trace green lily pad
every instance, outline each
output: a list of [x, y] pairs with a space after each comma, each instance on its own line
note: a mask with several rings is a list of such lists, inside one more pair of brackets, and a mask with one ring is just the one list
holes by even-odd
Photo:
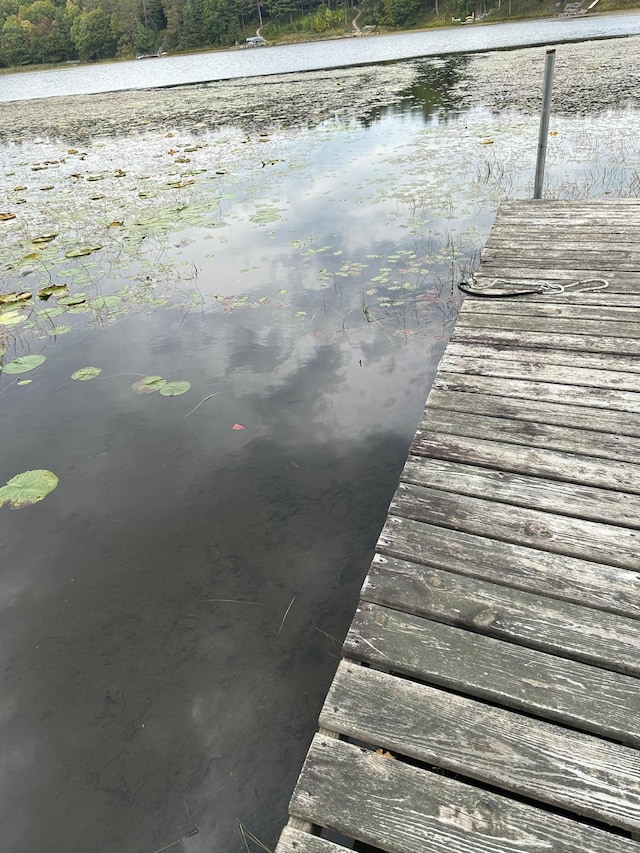
[[25, 320], [28, 315], [23, 312], [18, 310], [2, 312], [0, 315], [0, 325], [9, 326], [17, 325]]
[[90, 366], [79, 369], [71, 375], [72, 380], [86, 381], [94, 378], [99, 375], [103, 369]]
[[47, 234], [36, 237], [31, 240], [31, 243], [36, 244], [45, 244], [55, 239], [58, 235], [57, 231], [56, 233]]
[[91, 302], [91, 307], [96, 308], [114, 308], [119, 306], [122, 300], [118, 295], [107, 295], [94, 298]]
[[66, 292], [68, 287], [64, 285], [53, 284], [42, 288], [38, 292], [38, 298], [42, 300], [47, 300], [53, 295]]
[[57, 301], [59, 305], [74, 307], [81, 305], [86, 302], [86, 296], [83, 294], [77, 294], [73, 295], [69, 295], [60, 297]]
[[11, 305], [17, 303], [21, 303], [29, 300], [33, 297], [31, 291], [23, 291], [21, 292], [13, 292], [0, 294], [0, 305]]
[[18, 474], [9, 480], [0, 490], [0, 507], [7, 503], [13, 508], [28, 506], [40, 501], [56, 488], [59, 481], [57, 476], [47, 469], [35, 469]]
[[33, 380], [29, 379], [20, 379], [22, 380], [18, 380], [16, 384], [19, 386], [24, 386], [32, 383]]
[[95, 245], [93, 246], [86, 246], [78, 247], [74, 249], [70, 249], [65, 252], [65, 258], [75, 258], [89, 255], [94, 252], [99, 250], [103, 247]]
[[132, 385], [133, 390], [139, 393], [147, 394], [155, 392], [162, 389], [168, 382], [160, 376], [148, 376], [143, 379], [139, 380]]
[[51, 336], [55, 336], [65, 334], [71, 331], [72, 326], [64, 325], [54, 326], [47, 330], [47, 334]]
[[268, 224], [276, 221], [281, 218], [279, 209], [274, 207], [264, 207], [258, 209], [255, 214], [249, 217], [251, 221], [257, 224], [262, 225]]
[[10, 374], [19, 374], [31, 371], [42, 364], [46, 359], [46, 357], [41, 355], [27, 355], [18, 358], [8, 363], [2, 368], [5, 373]]
[[179, 396], [184, 394], [191, 388], [191, 384], [187, 381], [175, 381], [173, 382], [167, 382], [164, 386], [160, 388], [160, 394], [163, 396]]

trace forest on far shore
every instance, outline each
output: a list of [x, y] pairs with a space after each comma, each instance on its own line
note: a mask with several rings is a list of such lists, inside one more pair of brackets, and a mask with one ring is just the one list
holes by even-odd
[[[9, 68], [126, 58], [159, 52], [177, 53], [243, 44], [246, 37], [255, 35], [258, 29], [268, 42], [283, 42], [353, 34], [353, 19], [357, 18], [357, 28], [369, 26], [382, 31], [449, 25], [469, 17], [498, 21], [553, 15], [563, 11], [565, 0], [393, 0], [349, 0], [34, 0], [30, 4], [18, 0], [0, 0], [0, 67]], [[636, 7], [639, 0], [600, 0], [597, 11], [604, 12]]]

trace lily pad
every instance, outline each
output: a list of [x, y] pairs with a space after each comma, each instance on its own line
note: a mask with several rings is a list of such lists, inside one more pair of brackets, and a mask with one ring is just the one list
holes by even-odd
[[53, 295], [67, 292], [67, 285], [52, 284], [42, 288], [38, 292], [38, 298], [45, 301], [49, 299]]
[[179, 396], [184, 394], [191, 388], [191, 384], [187, 381], [174, 381], [172, 382], [167, 382], [164, 386], [160, 388], [160, 394], [163, 396]]
[[17, 325], [27, 319], [28, 314], [18, 309], [13, 310], [0, 313], [0, 325], [9, 326]]
[[115, 295], [98, 296], [91, 301], [91, 307], [100, 309], [101, 308], [115, 308], [119, 306], [122, 300], [119, 296]]
[[68, 250], [64, 253], [66, 258], [74, 258], [81, 257], [89, 255], [94, 252], [99, 250], [103, 247], [98, 245], [90, 246], [87, 245]]
[[162, 389], [168, 382], [160, 376], [148, 376], [132, 384], [132, 387], [135, 392], [146, 394], [150, 394]]
[[72, 294], [70, 295], [63, 296], [57, 299], [58, 304], [70, 307], [75, 307], [82, 304], [86, 302], [86, 294]]
[[13, 508], [17, 508], [31, 505], [42, 500], [57, 487], [59, 481], [57, 476], [47, 469], [34, 469], [17, 475], [10, 479], [0, 490], [0, 507], [7, 503]]
[[273, 223], [281, 218], [280, 211], [278, 208], [272, 207], [264, 207], [258, 209], [255, 214], [249, 217], [251, 221], [257, 224], [262, 225]]
[[6, 213], [0, 213], [0, 221], [8, 221], [16, 218], [16, 214], [10, 213], [4, 212]]
[[57, 231], [56, 233], [47, 234], [36, 237], [30, 241], [34, 244], [45, 244], [50, 242], [55, 239], [58, 235]]
[[72, 380], [86, 381], [94, 378], [102, 372], [102, 368], [92, 367], [94, 366], [89, 366], [80, 369], [74, 372], [71, 376]]
[[32, 298], [32, 293], [29, 291], [24, 291], [22, 292], [13, 292], [0, 294], [0, 305], [7, 305], [27, 301]]
[[44, 355], [31, 355], [21, 356], [5, 365], [2, 369], [6, 374], [20, 374], [31, 371], [42, 364], [47, 359]]
[[33, 380], [29, 379], [20, 379], [22, 380], [18, 380], [16, 384], [19, 386], [24, 386], [32, 383]]

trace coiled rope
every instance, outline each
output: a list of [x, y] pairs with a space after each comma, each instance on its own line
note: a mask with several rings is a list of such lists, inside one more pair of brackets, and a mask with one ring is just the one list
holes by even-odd
[[458, 283], [458, 289], [462, 292], [473, 297], [490, 298], [510, 298], [531, 295], [540, 295], [555, 296], [567, 293], [568, 295], [605, 290], [609, 285], [609, 280], [602, 278], [586, 278], [564, 284], [553, 282], [542, 281], [527, 287], [512, 288], [499, 287], [499, 285], [519, 285], [519, 281], [502, 278], [496, 278], [485, 284], [479, 284], [474, 276], [470, 274], [468, 278]]

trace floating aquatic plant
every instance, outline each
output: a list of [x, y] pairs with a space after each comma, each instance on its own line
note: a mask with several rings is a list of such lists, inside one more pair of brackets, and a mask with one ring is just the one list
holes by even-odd
[[31, 371], [41, 365], [46, 360], [46, 356], [33, 354], [19, 357], [16, 359], [3, 366], [3, 371], [8, 374], [20, 374]]
[[51, 471], [44, 469], [34, 469], [19, 474], [10, 479], [0, 490], [0, 506], [7, 504], [13, 508], [28, 506], [40, 501], [56, 488], [59, 481], [57, 476]]
[[71, 375], [72, 380], [85, 381], [92, 379], [96, 377], [102, 372], [101, 368], [91, 366], [87, 366], [76, 371]]

